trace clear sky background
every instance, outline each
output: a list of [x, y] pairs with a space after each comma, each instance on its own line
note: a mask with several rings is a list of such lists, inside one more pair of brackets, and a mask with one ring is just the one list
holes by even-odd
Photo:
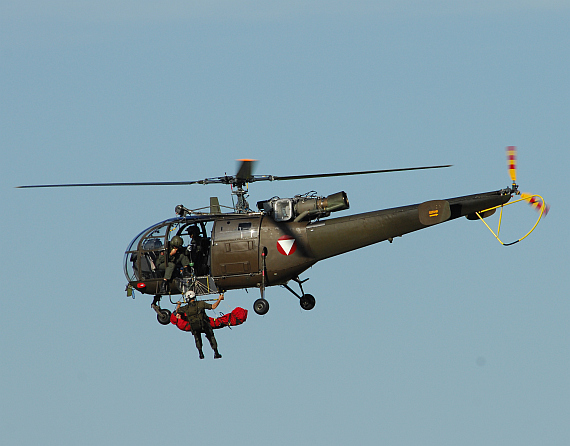
[[[0, 184], [3, 308], [0, 325], [0, 437], [5, 445], [146, 445], [176, 443], [251, 445], [381, 444], [386, 445], [570, 445], [570, 307], [568, 292], [569, 213], [566, 203], [570, 132], [570, 1], [243, 1], [3, 1], [0, 5]], [[207, 345], [205, 361], [199, 361], [191, 335], [157, 323], [150, 296], [126, 297], [122, 261], [127, 245], [141, 230], [173, 215], [177, 203], [193, 208], [209, 205], [209, 196], [219, 196], [222, 204], [232, 204], [228, 187], [212, 186], [21, 190], [13, 186], [46, 183], [195, 180], [235, 172], [238, 158], [258, 158], [256, 174], [285, 175], [452, 164], [452, 169], [343, 178], [252, 184], [250, 203], [277, 195], [287, 197], [313, 190], [325, 195], [346, 190], [352, 207], [344, 215], [509, 187], [504, 148], [509, 144], [519, 147], [519, 182], [523, 191], [542, 194], [553, 208], [526, 241], [505, 249], [481, 223], [460, 219], [318, 263], [300, 278], [311, 278], [303, 287], [318, 300], [313, 311], [302, 311], [295, 296], [279, 286], [266, 291], [272, 309], [263, 318], [252, 311], [257, 290], [227, 292], [222, 312], [241, 305], [251, 312], [245, 325], [216, 332], [223, 359], [214, 361]], [[503, 225], [506, 241], [518, 239], [533, 225], [537, 215], [523, 203], [506, 213]]]

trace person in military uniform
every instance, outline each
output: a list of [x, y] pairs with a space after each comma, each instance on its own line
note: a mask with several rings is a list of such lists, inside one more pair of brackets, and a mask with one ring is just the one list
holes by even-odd
[[201, 334], [204, 333], [209, 342], [214, 353], [214, 359], [218, 359], [222, 357], [218, 350], [217, 343], [208, 317], [205, 312], [206, 309], [215, 309], [219, 306], [220, 301], [224, 299], [224, 293], [220, 294], [217, 300], [212, 304], [202, 301], [196, 301], [196, 294], [192, 291], [188, 291], [186, 295], [188, 296], [189, 300], [188, 304], [181, 306], [181, 302], [178, 302], [175, 312], [177, 319], [181, 318], [183, 313], [190, 325], [192, 334], [194, 335], [196, 347], [198, 350], [200, 359], [204, 359], [202, 347], [202, 338]]
[[207, 267], [205, 264], [204, 254], [202, 246], [202, 238], [200, 235], [200, 231], [198, 227], [193, 225], [188, 228], [187, 232], [190, 237], [190, 242], [187, 248], [187, 253], [190, 259], [191, 265], [193, 266], [194, 270], [197, 275], [204, 275], [204, 268]]
[[167, 263], [166, 258], [166, 253], [164, 252], [160, 255], [156, 262], [156, 266], [159, 271], [164, 271], [164, 276], [161, 288], [162, 294], [166, 294], [167, 285], [171, 280], [174, 272], [177, 267], [186, 270], [190, 264], [190, 260], [186, 254], [186, 251], [183, 247], [183, 239], [179, 236], [174, 236], [170, 242], [170, 250]]

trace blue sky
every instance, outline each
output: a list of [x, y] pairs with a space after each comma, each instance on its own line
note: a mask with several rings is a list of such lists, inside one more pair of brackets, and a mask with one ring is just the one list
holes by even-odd
[[[1, 183], [4, 307], [0, 327], [0, 431], [6, 444], [153, 444], [190, 439], [206, 444], [224, 440], [237, 444], [536, 445], [567, 445], [570, 441], [569, 331], [567, 210], [562, 193], [569, 163], [570, 2], [485, 2], [260, 2], [132, 2], [4, 1], [0, 7], [0, 147], [3, 157]], [[272, 309], [263, 318], [252, 313], [245, 325], [216, 333], [223, 359], [199, 361], [191, 335], [158, 324], [148, 297], [126, 298], [122, 261], [127, 244], [144, 228], [172, 216], [177, 203], [190, 208], [206, 206], [214, 194], [226, 206], [232, 202], [225, 186], [20, 190], [14, 185], [50, 183], [195, 180], [235, 172], [238, 158], [258, 158], [256, 174], [284, 175], [451, 164], [451, 169], [370, 176], [252, 184], [250, 203], [275, 196], [288, 197], [315, 189], [322, 196], [345, 190], [352, 206], [343, 215], [504, 188], [510, 185], [504, 151], [506, 145], [519, 146], [519, 182], [523, 191], [542, 194], [553, 208], [529, 239], [510, 248], [501, 247], [481, 222], [458, 220], [318, 263], [301, 277], [318, 302], [312, 312], [301, 311], [297, 299], [281, 287], [266, 291]], [[536, 215], [524, 205], [509, 208], [503, 224], [505, 239], [516, 240], [534, 224]], [[220, 309], [226, 312], [239, 305], [250, 310], [258, 292], [230, 291]]]

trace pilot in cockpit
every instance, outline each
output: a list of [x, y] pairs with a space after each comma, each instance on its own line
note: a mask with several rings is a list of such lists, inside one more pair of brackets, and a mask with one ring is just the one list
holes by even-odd
[[196, 268], [198, 259], [198, 251], [199, 247], [200, 231], [197, 226], [191, 226], [187, 228], [187, 232], [190, 237], [190, 242], [187, 248], [187, 251], [189, 258]]
[[206, 240], [200, 235], [200, 229], [194, 225], [187, 228], [187, 232], [191, 238], [190, 242], [187, 249], [190, 260], [193, 265], [196, 274], [199, 275], [207, 274], [207, 270], [206, 257], [207, 254], [202, 243]]

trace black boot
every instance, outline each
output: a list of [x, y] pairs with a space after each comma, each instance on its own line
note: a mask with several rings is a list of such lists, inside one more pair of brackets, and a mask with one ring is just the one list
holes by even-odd
[[204, 359], [204, 353], [201, 351], [199, 351], [199, 357], [200, 359]]
[[214, 353], [214, 359], [218, 359], [222, 358], [222, 355], [217, 351], [219, 350], [215, 350]]
[[168, 281], [164, 280], [160, 283], [159, 288], [159, 294], [163, 295], [167, 294], [167, 282]]

